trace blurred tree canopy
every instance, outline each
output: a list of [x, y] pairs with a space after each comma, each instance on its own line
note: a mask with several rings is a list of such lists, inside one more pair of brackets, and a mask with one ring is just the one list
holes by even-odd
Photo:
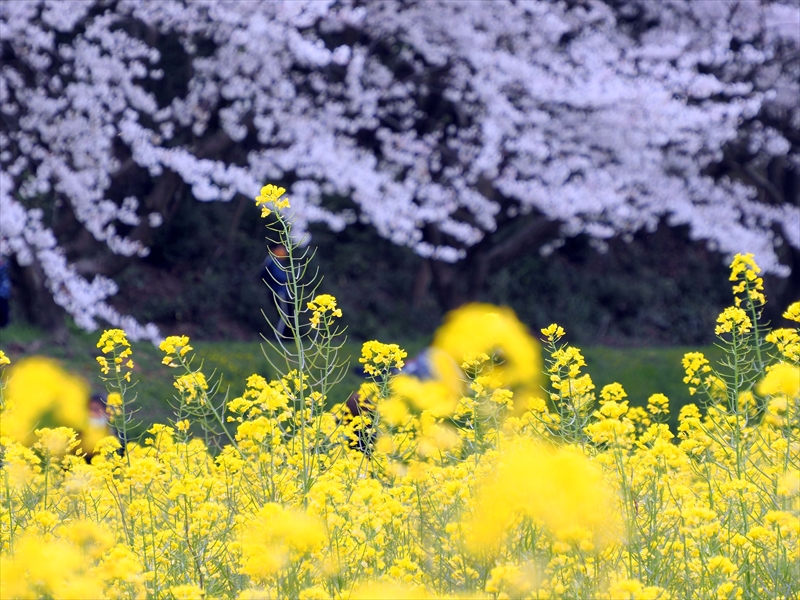
[[[787, 278], [800, 259], [800, 5], [794, 0], [644, 1], [361, 2], [356, 0], [265, 2], [98, 0], [75, 3], [22, 0], [0, 4], [0, 253], [15, 260], [16, 305], [39, 323], [58, 326], [63, 308], [83, 329], [108, 324], [125, 328], [132, 338], [160, 338], [156, 323], [193, 322], [209, 335], [232, 335], [233, 328], [249, 326], [265, 291], [251, 285], [265, 252], [251, 200], [268, 181], [289, 187], [297, 236], [312, 232], [333, 285], [359, 315], [358, 324], [424, 328], [448, 309], [477, 297], [507, 301], [535, 322], [566, 311], [599, 338], [692, 339], [693, 319], [673, 313], [676, 301], [710, 305], [719, 294], [701, 280], [735, 252], [752, 252], [773, 280], [779, 304], [800, 294], [798, 278]], [[669, 283], [687, 275], [694, 285]]]

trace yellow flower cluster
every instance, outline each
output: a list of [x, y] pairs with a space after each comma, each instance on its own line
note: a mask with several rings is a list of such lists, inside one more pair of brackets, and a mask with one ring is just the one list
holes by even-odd
[[783, 318], [797, 322], [800, 322], [800, 301], [791, 304], [783, 314]]
[[550, 343], [555, 343], [559, 341], [565, 334], [565, 330], [560, 326], [554, 323], [546, 328], [541, 329], [541, 333], [545, 336]]
[[362, 352], [358, 361], [364, 365], [364, 372], [373, 377], [384, 377], [393, 369], [402, 369], [405, 363], [403, 359], [407, 357], [407, 353], [396, 344], [386, 344], [374, 340], [363, 343]]
[[196, 371], [188, 374], [177, 377], [173, 385], [177, 389], [185, 396], [186, 403], [189, 404], [199, 399], [203, 403], [204, 392], [208, 391], [209, 386], [204, 374], [200, 371]]
[[318, 295], [311, 301], [307, 304], [308, 309], [312, 311], [312, 315], [310, 319], [311, 327], [315, 329], [319, 327], [322, 322], [328, 327], [330, 324], [330, 319], [325, 318], [329, 312], [330, 317], [342, 317], [342, 313], [341, 309], [337, 308], [336, 298], [328, 294]]
[[265, 204], [271, 204], [278, 209], [285, 209], [290, 207], [289, 199], [279, 199], [286, 192], [285, 188], [276, 186], [271, 183], [261, 188], [260, 194], [255, 199], [256, 206], [262, 208], [261, 217], [264, 218], [270, 215], [272, 211]]
[[159, 348], [167, 355], [162, 359], [162, 364], [172, 367], [178, 366], [174, 361], [176, 357], [182, 358], [193, 349], [189, 344], [189, 338], [186, 336], [169, 336], [159, 344]]
[[691, 395], [695, 394], [698, 386], [702, 384], [701, 376], [713, 372], [708, 360], [702, 352], [690, 352], [685, 354], [682, 360], [682, 364], [685, 371], [686, 375], [683, 379], [683, 382], [690, 385], [689, 390]]
[[765, 336], [765, 340], [775, 345], [785, 360], [796, 363], [800, 363], [800, 334], [796, 329], [783, 328], [777, 329], [770, 332]]
[[733, 333], [735, 337], [740, 337], [752, 330], [752, 322], [744, 310], [738, 307], [728, 307], [720, 314], [717, 320], [717, 325], [715, 329], [715, 334], [720, 336], [726, 333]]
[[507, 388], [513, 391], [519, 409], [523, 410], [531, 399], [540, 395], [541, 373], [542, 368], [540, 347], [536, 340], [532, 338], [527, 329], [510, 308], [481, 303], [470, 303], [448, 313], [433, 337], [432, 347], [445, 353], [455, 365], [461, 365], [464, 359], [486, 354], [490, 359], [484, 362], [484, 369], [488, 377], [487, 386], [494, 388]]
[[[130, 357], [132, 353], [131, 348], [124, 331], [120, 329], [112, 329], [110, 330], [105, 330], [97, 344], [97, 348], [100, 348], [104, 355], [111, 354], [111, 362], [104, 356], [98, 356], [96, 359], [103, 375], [108, 375], [113, 367], [115, 374], [126, 381], [130, 383], [131, 372], [134, 367], [134, 363]], [[123, 368], [128, 370], [123, 372]]]
[[[763, 293], [764, 287], [762, 278], [757, 275], [762, 271], [756, 263], [752, 253], [747, 254], [736, 254], [730, 266], [731, 270], [730, 281], [737, 282], [733, 287], [733, 291], [734, 295], [741, 294], [746, 292], [746, 297], [756, 308], [761, 306], [767, 301]], [[736, 296], [735, 301], [736, 308], [740, 306], [742, 302], [742, 298]]]

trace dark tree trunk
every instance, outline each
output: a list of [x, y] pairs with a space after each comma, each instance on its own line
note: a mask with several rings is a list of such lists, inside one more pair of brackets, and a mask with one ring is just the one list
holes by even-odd
[[65, 310], [55, 303], [52, 295], [46, 285], [44, 272], [39, 263], [35, 261], [30, 265], [18, 268], [20, 286], [19, 284], [17, 293], [12, 288], [12, 295], [17, 297], [23, 313], [26, 320], [53, 335], [56, 340], [66, 339], [67, 331], [65, 318], [66, 314]]
[[[434, 291], [441, 309], [445, 312], [459, 306], [463, 303], [478, 300], [485, 290], [487, 280], [491, 273], [497, 271], [528, 253], [537, 249], [557, 235], [559, 224], [538, 215], [531, 215], [501, 226], [499, 231], [485, 238], [479, 243], [467, 249], [467, 258], [456, 263], [447, 263], [431, 259], [428, 262]], [[442, 244], [441, 235], [432, 228], [428, 232], [429, 239], [435, 244]]]

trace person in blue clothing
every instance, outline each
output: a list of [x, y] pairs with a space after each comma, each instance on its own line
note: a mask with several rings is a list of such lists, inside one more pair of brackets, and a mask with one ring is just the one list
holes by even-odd
[[289, 275], [288, 252], [284, 244], [274, 244], [270, 247], [261, 272], [261, 278], [270, 288], [273, 294], [278, 313], [278, 322], [275, 327], [275, 331], [278, 337], [286, 337], [287, 324], [290, 327], [294, 317], [294, 302], [289, 289]]
[[0, 255], [0, 329], [8, 325], [10, 318], [10, 307], [11, 285], [9, 270], [9, 263], [6, 257]]

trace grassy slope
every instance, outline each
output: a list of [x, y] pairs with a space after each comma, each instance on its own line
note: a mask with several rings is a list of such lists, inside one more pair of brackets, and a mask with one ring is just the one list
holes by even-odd
[[[682, 381], [683, 373], [680, 360], [686, 351], [703, 350], [713, 363], [722, 355], [716, 347], [696, 348], [624, 348], [582, 347], [588, 365], [586, 369], [592, 376], [598, 391], [605, 385], [615, 381], [621, 383], [628, 393], [632, 405], [644, 405], [651, 394], [661, 392], [670, 398], [674, 421], [680, 406], [691, 400]], [[56, 358], [70, 371], [84, 376], [96, 391], [104, 390], [95, 358], [98, 354], [96, 344], [99, 334], [87, 334], [73, 329], [66, 344], [56, 344], [34, 329], [16, 324], [0, 331], [0, 348], [15, 362], [27, 355], [38, 354]], [[203, 361], [203, 370], [208, 377], [213, 372], [222, 376], [221, 391], [233, 399], [244, 391], [246, 378], [254, 372], [271, 379], [275, 374], [264, 355], [265, 351], [278, 358], [267, 346], [256, 342], [199, 342], [192, 342], [198, 361]], [[133, 357], [136, 365], [138, 417], [145, 425], [155, 422], [165, 422], [173, 415], [168, 401], [173, 398], [175, 390], [172, 386], [174, 371], [161, 364], [162, 352], [148, 343], [133, 343]], [[360, 343], [347, 342], [343, 355], [349, 355], [351, 368], [331, 396], [330, 402], [342, 402], [358, 386], [360, 379], [352, 371], [360, 353]], [[412, 356], [422, 348], [424, 340], [407, 341], [405, 345], [400, 340], [385, 340], [399, 342]]]

